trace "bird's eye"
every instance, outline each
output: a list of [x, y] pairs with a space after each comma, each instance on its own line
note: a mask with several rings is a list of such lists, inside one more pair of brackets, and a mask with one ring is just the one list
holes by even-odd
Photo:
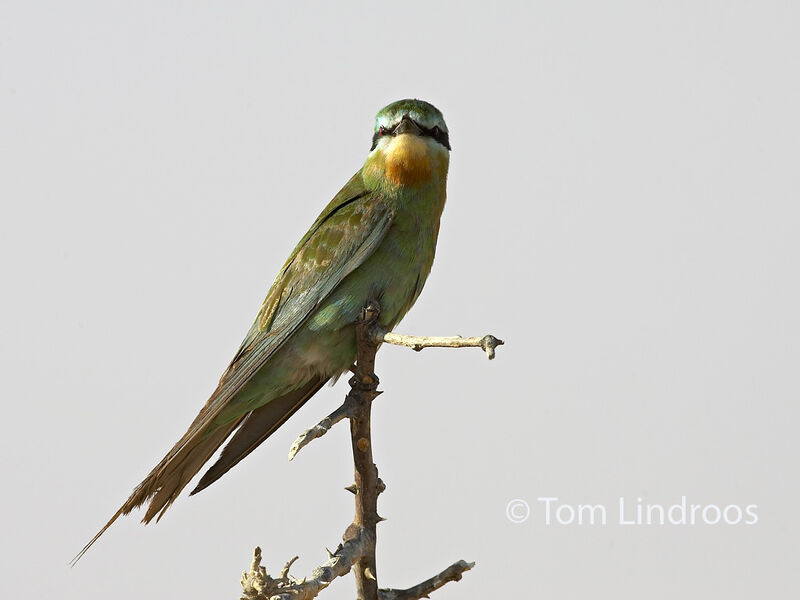
[[434, 126], [432, 131], [435, 138], [439, 138], [441, 133], [440, 129], [437, 124], [437, 126]]
[[379, 131], [379, 135], [382, 136], [386, 134], [387, 132], [386, 128], [384, 126], [380, 126]]

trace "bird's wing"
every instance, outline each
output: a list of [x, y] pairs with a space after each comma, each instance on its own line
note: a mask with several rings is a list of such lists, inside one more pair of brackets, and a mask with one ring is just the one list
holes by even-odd
[[296, 247], [280, 271], [269, 291], [253, 324], [234, 358], [221, 378], [218, 386], [194, 424], [197, 431], [205, 428], [252, 377], [346, 276], [358, 267], [376, 249], [392, 222], [392, 212], [377, 194], [366, 189], [358, 172], [326, 207]]
[[392, 222], [392, 212], [377, 194], [366, 189], [358, 172], [330, 202], [295, 248], [276, 278], [253, 324], [236, 355], [222, 376], [216, 389], [183, 437], [166, 457], [166, 462], [178, 455], [185, 444], [204, 431], [252, 377], [345, 277], [360, 265], [376, 249]]
[[253, 324], [221, 380], [217, 392], [222, 397], [231, 398], [291, 335], [347, 275], [357, 268], [376, 249], [392, 222], [392, 212], [378, 195], [365, 190], [360, 174], [356, 174], [323, 211], [295, 248], [274, 281]]
[[183, 436], [135, 490], [126, 502], [73, 560], [73, 565], [116, 519], [153, 498], [143, 521], [148, 522], [157, 514], [163, 514], [191, 478], [238, 425], [239, 421], [209, 429], [213, 421], [257, 371], [281, 346], [348, 274], [357, 268], [378, 246], [392, 223], [392, 212], [379, 195], [365, 189], [360, 174], [356, 174], [326, 207], [294, 250], [276, 278], [254, 323], [236, 355], [221, 379], [219, 385]]

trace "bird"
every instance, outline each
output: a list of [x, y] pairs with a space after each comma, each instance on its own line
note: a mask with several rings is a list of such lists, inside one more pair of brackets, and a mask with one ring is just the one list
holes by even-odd
[[75, 564], [117, 519], [146, 504], [142, 523], [158, 521], [195, 476], [227, 440], [216, 461], [205, 472], [189, 495], [197, 493], [211, 485], [260, 445], [326, 383], [349, 371], [357, 356], [355, 323], [366, 303], [375, 300], [381, 308], [378, 323], [390, 332], [415, 303], [431, 271], [445, 202], [450, 150], [449, 132], [441, 112], [434, 105], [420, 99], [403, 99], [385, 106], [376, 114], [370, 150], [364, 163], [321, 212], [280, 269], [254, 321], [218, 385], [187, 430], [111, 518], [73, 560]]

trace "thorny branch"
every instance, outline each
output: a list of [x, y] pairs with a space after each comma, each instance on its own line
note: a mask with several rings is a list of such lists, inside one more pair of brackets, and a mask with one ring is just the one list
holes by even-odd
[[[291, 559], [286, 565], [278, 578], [271, 578], [261, 564], [262, 557], [260, 547], [255, 549], [250, 571], [243, 573], [242, 580], [243, 593], [240, 600], [311, 600], [335, 578], [345, 575], [353, 565], [354, 559], [353, 553], [359, 551], [358, 546], [354, 544], [349, 548], [339, 547], [336, 552], [330, 554], [330, 559], [322, 566], [314, 570], [310, 579], [299, 580], [288, 574], [288, 569], [297, 557]], [[461, 560], [451, 565], [438, 574], [419, 584], [405, 590], [391, 589], [378, 589], [378, 600], [421, 600], [451, 581], [459, 581], [465, 571], [470, 570], [476, 564]]]
[[377, 514], [377, 499], [384, 487], [378, 477], [378, 470], [373, 461], [371, 434], [371, 402], [381, 393], [376, 390], [380, 382], [374, 372], [375, 356], [379, 345], [371, 338], [370, 331], [377, 323], [381, 306], [374, 300], [364, 308], [356, 325], [357, 359], [353, 376], [350, 380], [351, 391], [349, 395], [353, 398], [354, 413], [350, 420], [352, 449], [355, 468], [355, 516], [353, 522], [344, 534], [344, 539], [360, 538], [364, 540], [364, 550], [354, 569], [358, 598], [362, 600], [378, 600], [377, 570], [375, 558], [376, 524], [383, 519]]
[[295, 557], [287, 563], [277, 578], [270, 577], [261, 565], [261, 549], [256, 547], [250, 571], [243, 574], [241, 600], [309, 600], [315, 597], [336, 578], [354, 570], [359, 600], [419, 600], [451, 581], [459, 581], [464, 573], [475, 565], [460, 560], [433, 577], [406, 590], [378, 588], [375, 560], [376, 524], [384, 519], [377, 514], [377, 497], [385, 488], [373, 461], [370, 426], [372, 401], [381, 393], [377, 389], [379, 381], [374, 372], [375, 355], [381, 343], [406, 346], [418, 351], [428, 347], [445, 347], [450, 348], [481, 347], [491, 360], [495, 357], [495, 348], [504, 342], [491, 335], [481, 337], [429, 337], [402, 335], [383, 330], [378, 323], [380, 305], [373, 300], [364, 308], [356, 325], [357, 361], [352, 370], [354, 374], [349, 382], [351, 389], [342, 405], [312, 428], [305, 431], [294, 442], [289, 452], [290, 461], [305, 445], [328, 432], [332, 425], [349, 418], [355, 470], [355, 483], [345, 489], [355, 494], [355, 518], [343, 535], [343, 541], [325, 564], [315, 569], [310, 578], [299, 580], [288, 574]]
[[261, 564], [262, 555], [260, 547], [256, 547], [249, 572], [244, 572], [241, 580], [242, 590], [241, 600], [312, 600], [336, 578], [347, 574], [363, 552], [362, 540], [356, 539], [340, 545], [335, 552], [329, 554], [329, 560], [313, 571], [310, 578], [299, 580], [289, 575], [289, 568], [297, 557], [290, 560], [285, 566], [278, 578], [271, 578]]

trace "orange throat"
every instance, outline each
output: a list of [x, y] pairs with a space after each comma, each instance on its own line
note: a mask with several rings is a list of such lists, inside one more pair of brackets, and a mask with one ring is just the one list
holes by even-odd
[[426, 141], [415, 135], [405, 134], [399, 136], [386, 148], [385, 157], [385, 175], [394, 185], [413, 185], [426, 182], [431, 179], [433, 167], [433, 160]]

